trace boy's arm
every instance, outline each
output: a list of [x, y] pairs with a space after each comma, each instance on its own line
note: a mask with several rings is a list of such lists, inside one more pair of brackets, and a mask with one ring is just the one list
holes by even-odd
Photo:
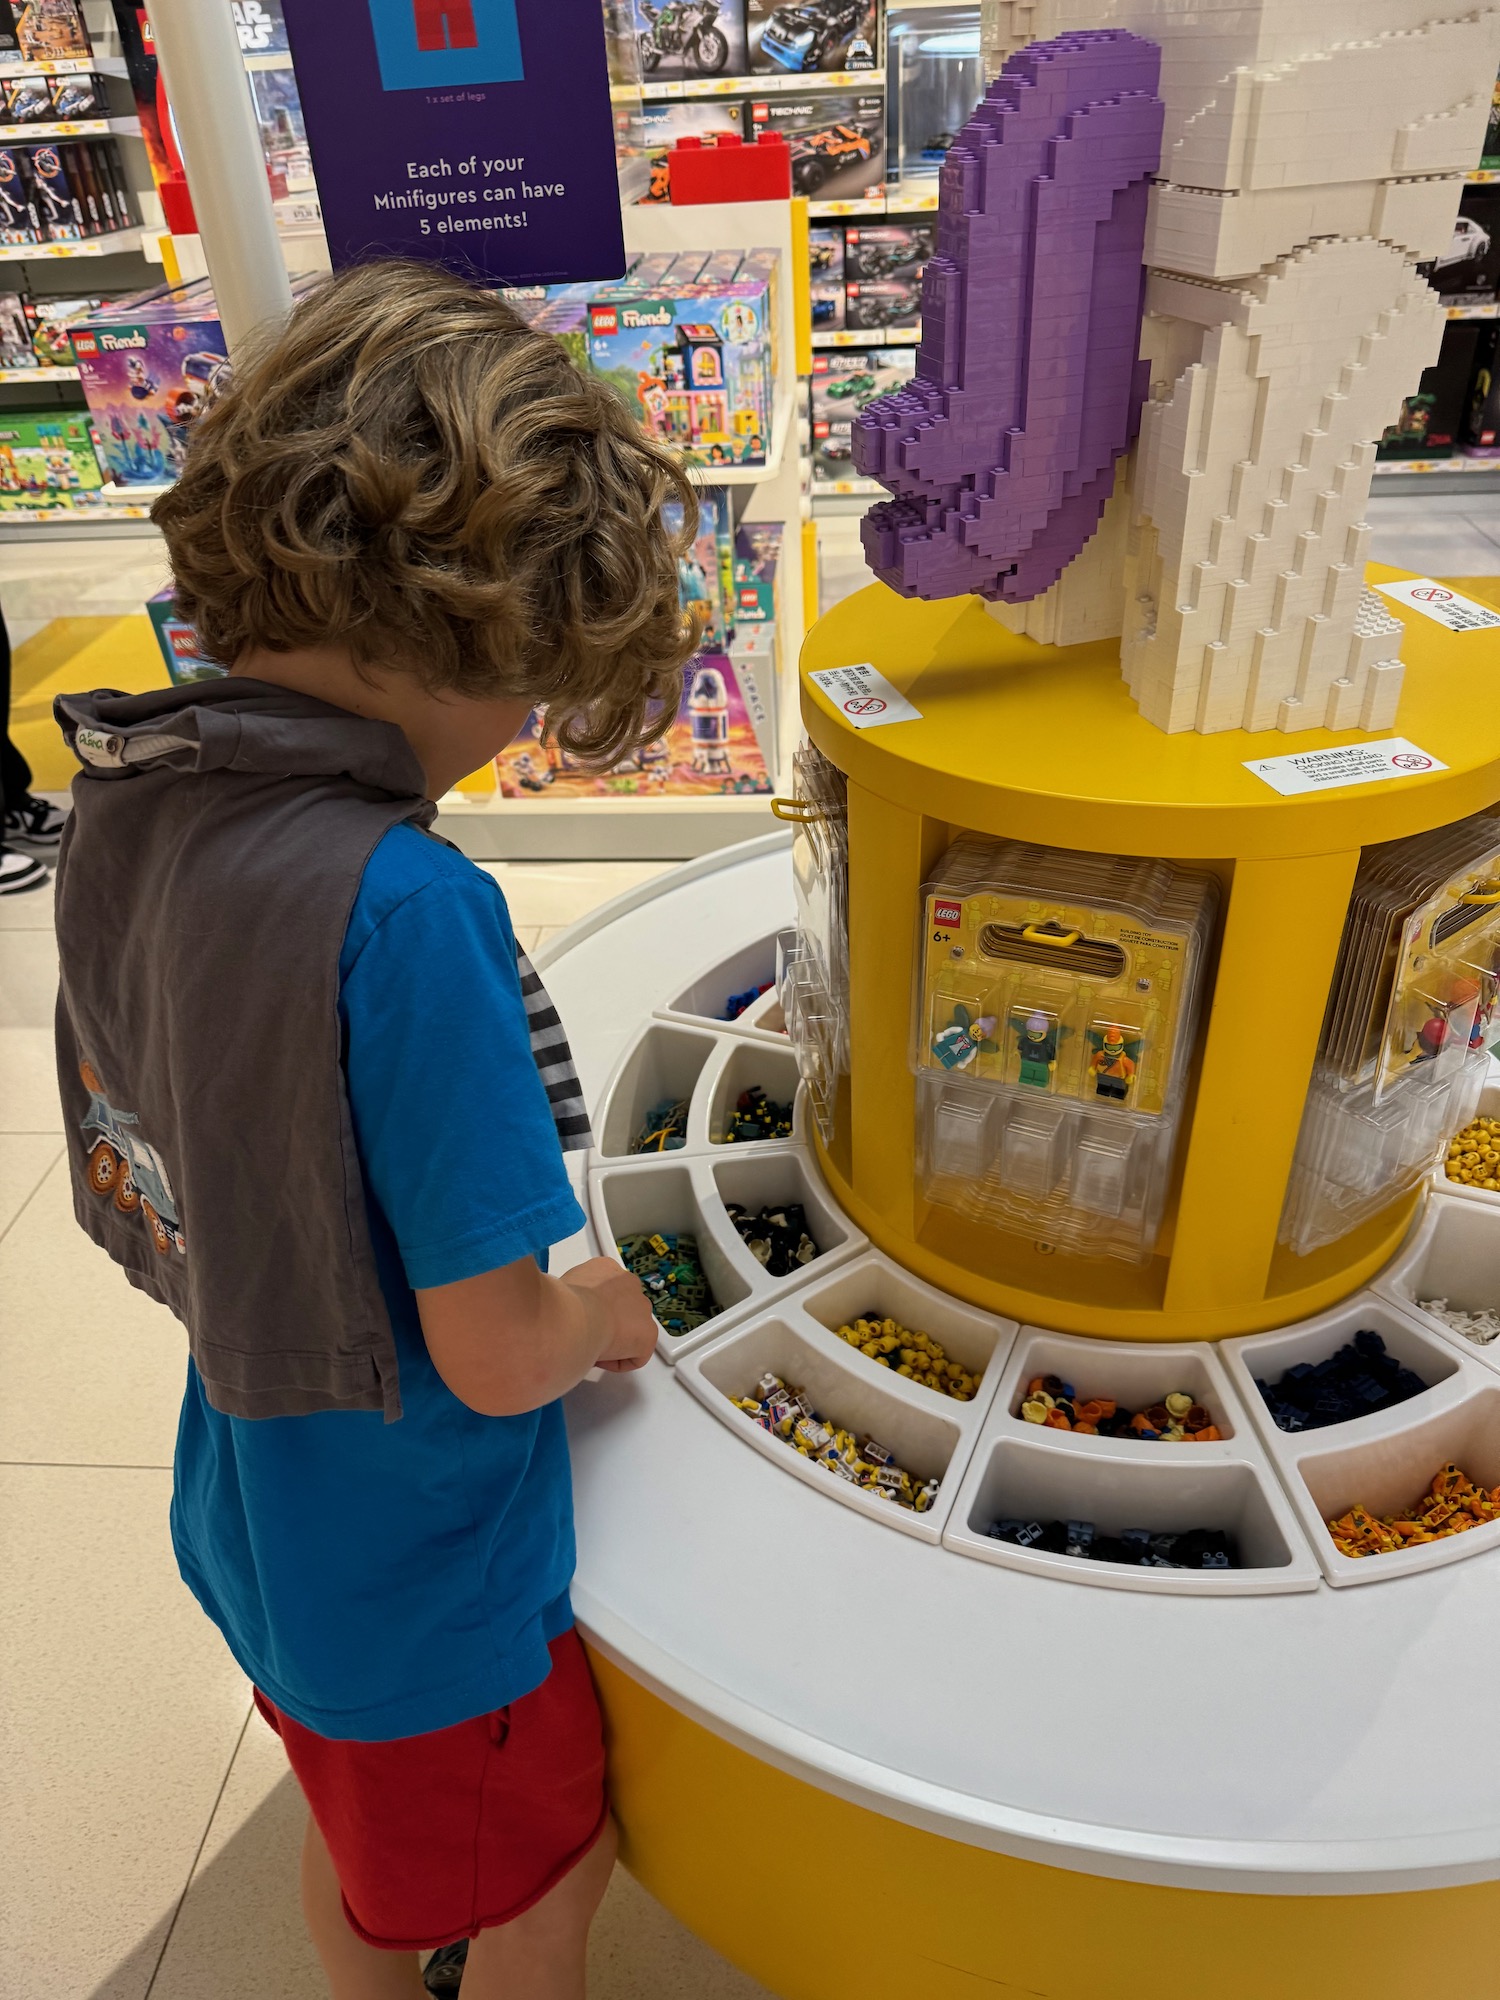
[[555, 1279], [544, 1274], [532, 1257], [524, 1257], [509, 1265], [469, 1278], [415, 1292], [424, 1334], [433, 1364], [451, 1392], [477, 1413], [492, 1416], [520, 1415], [545, 1405], [572, 1388], [596, 1365], [619, 1373], [645, 1366], [655, 1347], [657, 1326], [639, 1281], [610, 1258], [590, 1259]]

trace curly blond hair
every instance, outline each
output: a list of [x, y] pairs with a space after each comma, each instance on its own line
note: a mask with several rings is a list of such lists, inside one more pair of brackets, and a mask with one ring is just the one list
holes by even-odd
[[[569, 752], [604, 764], [661, 734], [678, 712], [682, 669], [700, 635], [678, 600], [678, 557], [696, 531], [697, 501], [679, 462], [645, 436], [618, 396], [497, 298], [430, 264], [390, 259], [349, 268], [309, 293], [282, 327], [258, 341], [193, 429], [181, 478], [151, 510], [168, 546], [178, 604], [210, 656], [230, 664], [254, 646], [279, 651], [343, 644], [360, 667], [395, 670], [469, 697], [523, 696], [548, 707], [549, 731]], [[670, 500], [681, 522], [674, 533], [662, 516]]]

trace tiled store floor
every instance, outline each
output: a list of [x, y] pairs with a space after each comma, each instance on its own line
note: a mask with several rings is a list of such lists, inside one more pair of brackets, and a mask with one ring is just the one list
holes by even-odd
[[[0, 2000], [322, 2000], [327, 1991], [301, 1924], [296, 1885], [303, 1807], [278, 1743], [251, 1712], [247, 1684], [176, 1574], [167, 1531], [171, 1455], [184, 1366], [183, 1334], [167, 1312], [136, 1291], [73, 1224], [50, 1049], [56, 963], [50, 890], [0, 902]], [[592, 1937], [590, 2000], [755, 2000], [762, 1990], [698, 1942], [619, 1870]], [[647, 864], [497, 866], [523, 942], [529, 945], [655, 871]]]

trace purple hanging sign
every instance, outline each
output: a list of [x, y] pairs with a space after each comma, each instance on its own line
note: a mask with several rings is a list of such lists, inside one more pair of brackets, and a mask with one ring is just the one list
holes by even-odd
[[284, 0], [284, 12], [324, 222], [335, 268], [382, 253], [420, 257], [507, 285], [607, 279], [623, 272], [625, 262], [601, 0]]

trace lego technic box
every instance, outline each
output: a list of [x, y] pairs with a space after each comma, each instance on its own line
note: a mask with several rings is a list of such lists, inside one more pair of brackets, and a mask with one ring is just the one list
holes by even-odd
[[747, 74], [748, 64], [745, 0], [634, 0], [633, 8], [642, 86], [647, 92], [660, 83]]
[[867, 403], [905, 385], [915, 373], [916, 348], [842, 349], [814, 352], [809, 404], [813, 489], [838, 489], [855, 477], [852, 455], [853, 416]]
[[866, 71], [881, 68], [882, 26], [880, 0], [745, 0], [749, 65], [752, 73], [784, 73], [801, 74]]
[[544, 711], [534, 711], [513, 743], [494, 760], [502, 798], [594, 798], [624, 796], [709, 796], [770, 793], [772, 786], [755, 721], [755, 704], [747, 701], [736, 664], [727, 653], [701, 653], [684, 669], [682, 695], [677, 717], [665, 737], [624, 757], [607, 771], [588, 770], [546, 737]]
[[650, 165], [650, 180], [645, 202], [666, 202], [670, 200], [669, 151], [681, 138], [692, 137], [711, 144], [723, 135], [743, 139], [745, 132], [744, 101], [728, 97], [724, 99], [648, 102], [643, 106], [641, 118], [641, 141]]
[[168, 287], [110, 303], [71, 329], [72, 344], [106, 472], [120, 484], [159, 484], [174, 479], [181, 470], [189, 427], [229, 371], [226, 343], [209, 282], [205, 280], [181, 288]]
[[885, 99], [879, 89], [855, 93], [815, 93], [750, 100], [750, 134], [766, 131], [782, 135], [789, 144], [793, 192], [815, 200], [844, 200], [878, 198], [884, 191], [885, 131]]
[[595, 299], [587, 307], [590, 366], [613, 384], [651, 436], [679, 448], [690, 463], [701, 466], [762, 465], [770, 456], [774, 368], [770, 325], [771, 289], [768, 279], [754, 278], [719, 288], [690, 282], [682, 292]]

